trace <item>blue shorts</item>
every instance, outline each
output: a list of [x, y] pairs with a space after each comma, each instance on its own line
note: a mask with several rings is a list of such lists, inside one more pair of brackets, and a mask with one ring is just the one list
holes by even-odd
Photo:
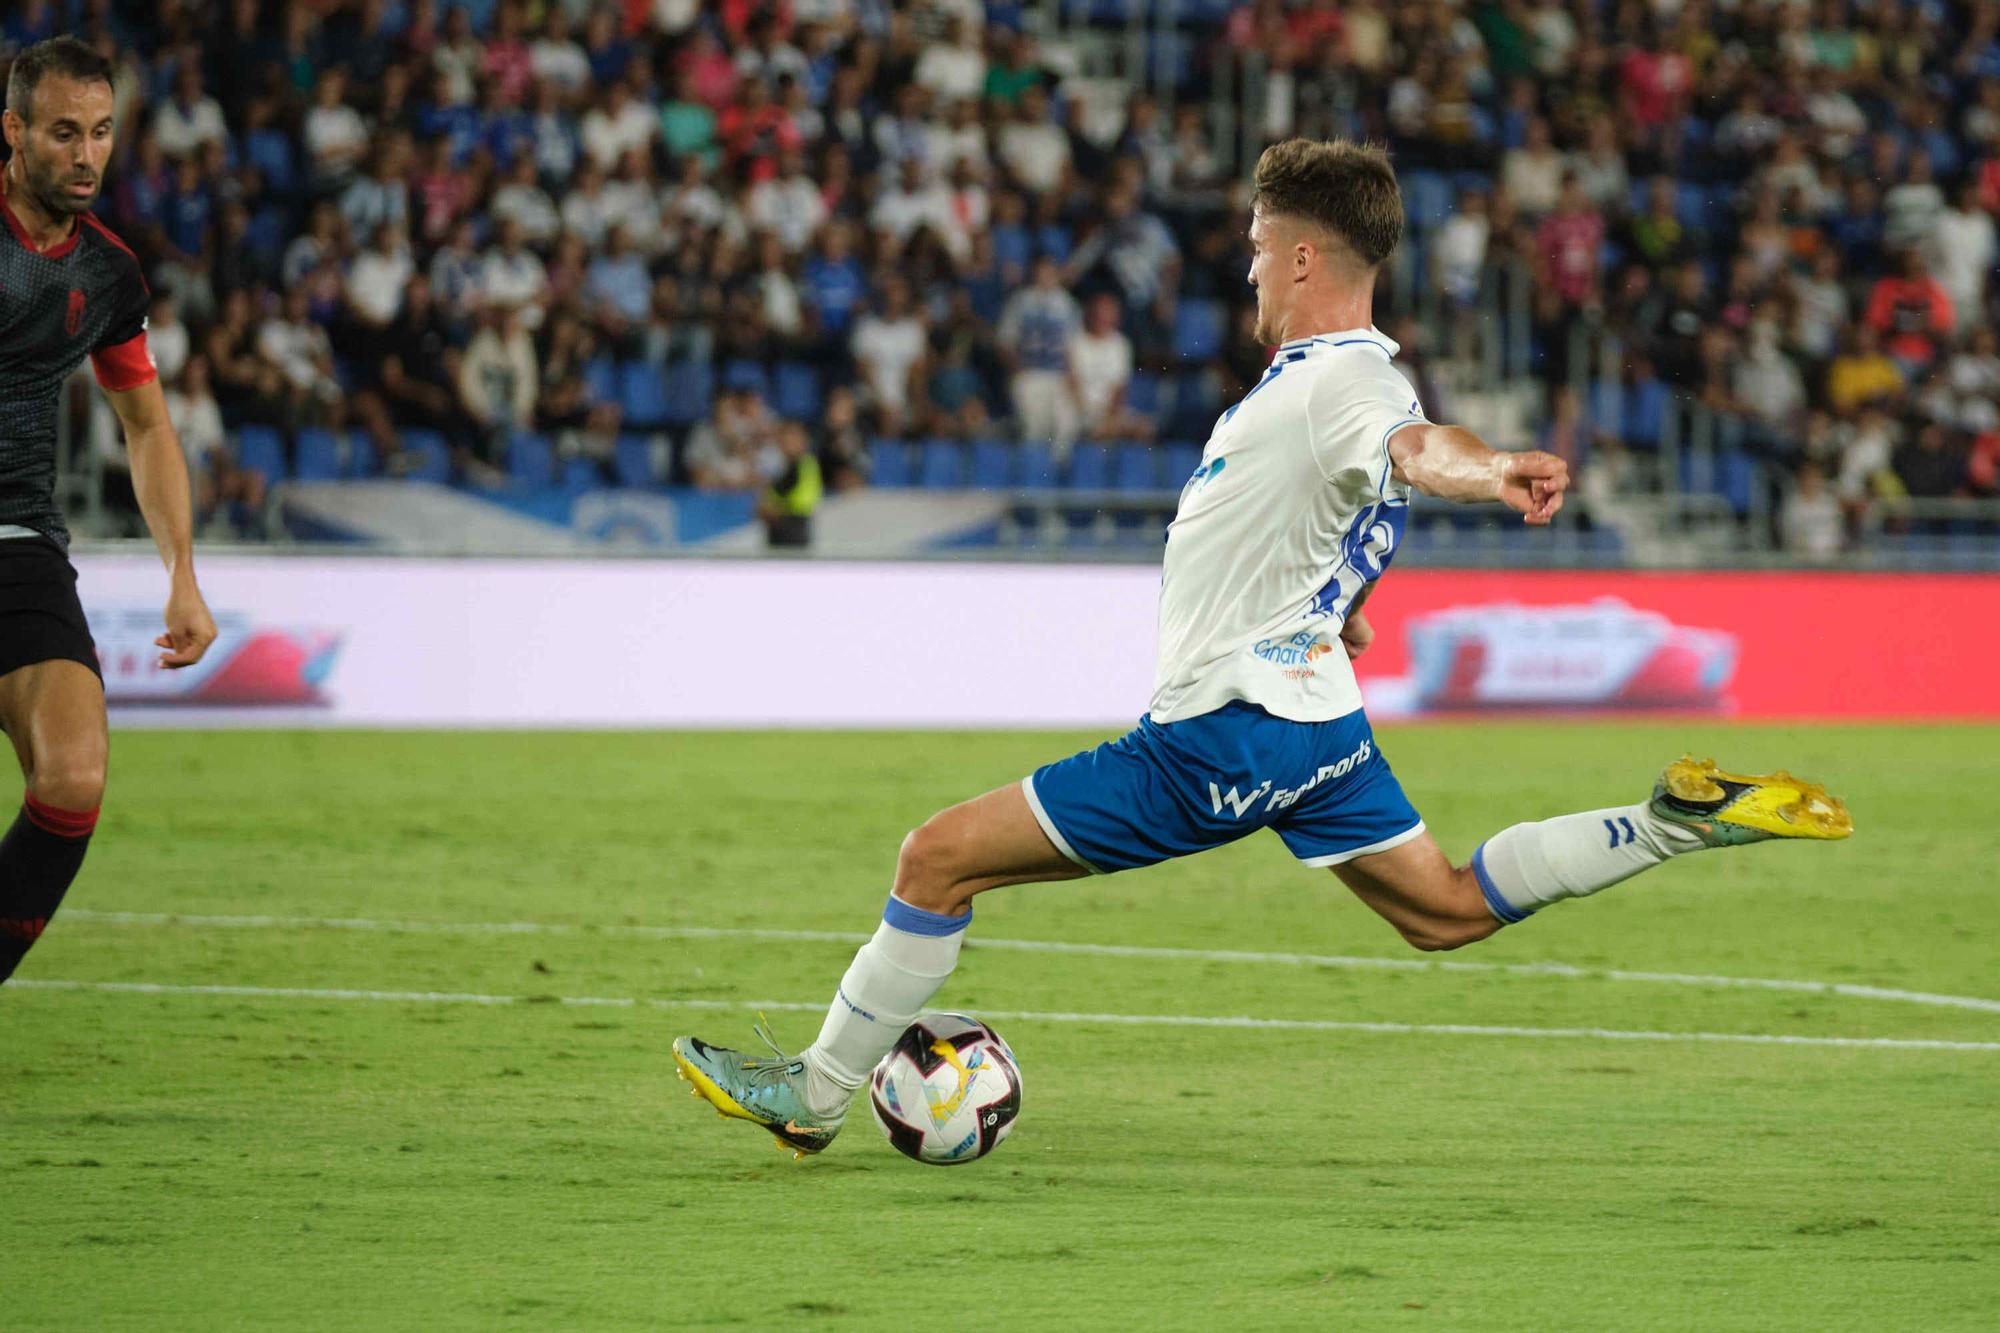
[[1146, 718], [1128, 735], [1035, 771], [1022, 785], [1035, 818], [1061, 853], [1092, 872], [1105, 873], [1148, 865], [1230, 843], [1264, 826], [1274, 829], [1298, 859], [1310, 866], [1330, 866], [1405, 843], [1424, 831], [1424, 824], [1402, 791], [1360, 710], [1331, 721], [1307, 723], [1283, 720], [1241, 701], [1195, 718], [1164, 724]]

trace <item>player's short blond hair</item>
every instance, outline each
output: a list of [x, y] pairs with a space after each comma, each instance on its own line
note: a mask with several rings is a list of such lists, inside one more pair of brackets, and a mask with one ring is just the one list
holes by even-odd
[[1338, 139], [1325, 141], [1295, 138], [1275, 143], [1262, 153], [1255, 168], [1253, 205], [1267, 216], [1280, 215], [1295, 218], [1321, 228], [1347, 247], [1363, 268], [1375, 269], [1393, 252], [1403, 234], [1404, 214], [1399, 187], [1386, 151], [1381, 146]]

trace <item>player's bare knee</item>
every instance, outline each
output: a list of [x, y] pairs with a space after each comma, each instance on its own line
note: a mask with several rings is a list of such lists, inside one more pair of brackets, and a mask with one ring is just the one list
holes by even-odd
[[1499, 923], [1489, 916], [1485, 919], [1429, 919], [1421, 923], [1397, 927], [1405, 940], [1416, 950], [1426, 952], [1441, 952], [1455, 950], [1485, 938], [1497, 930]]
[[106, 782], [106, 765], [101, 757], [84, 754], [73, 756], [56, 756], [37, 765], [28, 782], [28, 789], [38, 803], [58, 809], [78, 812], [93, 810], [101, 806]]
[[941, 828], [937, 816], [905, 836], [899, 853], [894, 890], [897, 897], [915, 907], [947, 914], [955, 913], [964, 902], [951, 841]]

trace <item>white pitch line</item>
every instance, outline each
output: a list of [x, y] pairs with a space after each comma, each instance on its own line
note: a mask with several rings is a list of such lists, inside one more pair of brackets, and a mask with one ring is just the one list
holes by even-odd
[[[973, 937], [964, 945], [967, 949], [1337, 969], [1472, 973], [1766, 990], [1815, 994], [2000, 1013], [2000, 1000], [1840, 982], [1589, 968], [1553, 961], [1511, 964], [1443, 959], [1417, 959], [1161, 947]], [[222, 929], [306, 929], [458, 935], [545, 935], [655, 939], [735, 939], [854, 944], [864, 943], [870, 936], [856, 932], [615, 924], [584, 926], [529, 921], [470, 922], [251, 915], [205, 915], [72, 909], [63, 911], [61, 920], [132, 926], [181, 926]]]
[[[983, 1016], [994, 1019], [1069, 1024], [1331, 1032], [1401, 1035], [1576, 1039], [1679, 1043], [1709, 1043], [1904, 1050], [2000, 1052], [2000, 1042], [1768, 1034], [1408, 1023], [1212, 1016], [980, 1009]], [[550, 1004], [583, 1007], [824, 1012], [824, 1003], [776, 1001], [525, 995], [383, 990], [88, 981], [57, 979], [15, 979], [7, 987], [53, 991], [257, 999], [287, 999], [493, 1006]]]

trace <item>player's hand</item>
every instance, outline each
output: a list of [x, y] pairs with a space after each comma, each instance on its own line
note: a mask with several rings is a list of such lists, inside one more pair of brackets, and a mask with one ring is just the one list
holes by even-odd
[[211, 614], [197, 586], [190, 581], [184, 584], [176, 583], [166, 604], [164, 616], [167, 631], [153, 641], [156, 646], [165, 650], [157, 661], [159, 666], [169, 669], [185, 668], [199, 661], [217, 637], [217, 630]]
[[1498, 499], [1524, 516], [1524, 522], [1530, 525], [1547, 525], [1561, 508], [1568, 485], [1568, 464], [1558, 456], [1539, 451], [1502, 454], [1502, 468]]
[[1340, 639], [1350, 661], [1358, 659], [1373, 642], [1375, 631], [1361, 611], [1355, 611], [1348, 616], [1340, 632]]

